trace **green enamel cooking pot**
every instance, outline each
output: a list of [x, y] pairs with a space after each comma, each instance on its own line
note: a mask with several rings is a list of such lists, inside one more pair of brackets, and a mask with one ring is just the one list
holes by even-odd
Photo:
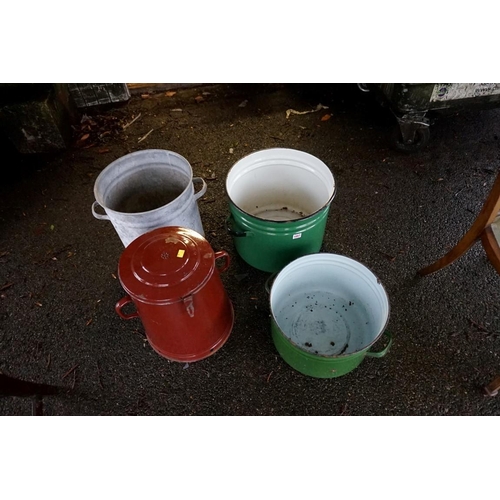
[[322, 245], [329, 209], [336, 192], [336, 185], [332, 172], [321, 160], [305, 152], [283, 148], [274, 148], [255, 152], [238, 161], [230, 170], [226, 179], [226, 191], [229, 198], [229, 207], [230, 215], [227, 221], [227, 231], [233, 238], [236, 251], [248, 264], [263, 271], [277, 272], [290, 262], [301, 256], [318, 252]]
[[[305, 375], [320, 378], [330, 378], [342, 376], [352, 371], [367, 357], [381, 358], [388, 353], [393, 339], [385, 329], [389, 319], [389, 302], [387, 294], [379, 279], [368, 269], [357, 261], [341, 255], [322, 253], [302, 257], [287, 265], [276, 277], [269, 291], [269, 284], [265, 284], [270, 294], [271, 326], [273, 342], [280, 356], [293, 368]], [[383, 334], [388, 338], [385, 347], [377, 352], [372, 351], [373, 345], [378, 342]]]

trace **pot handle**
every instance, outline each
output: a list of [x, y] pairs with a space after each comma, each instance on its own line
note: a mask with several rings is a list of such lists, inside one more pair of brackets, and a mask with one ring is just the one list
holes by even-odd
[[270, 275], [266, 281], [264, 286], [267, 293], [270, 294], [271, 290], [271, 283], [276, 277], [278, 273], [277, 272]]
[[234, 219], [232, 215], [231, 216], [230, 214], [226, 220], [226, 229], [228, 234], [234, 237], [242, 237], [253, 236], [253, 233], [248, 231], [238, 231], [234, 229], [233, 228]]
[[131, 298], [127, 295], [118, 301], [115, 306], [115, 310], [120, 317], [126, 320], [132, 319], [138, 317], [139, 317], [139, 313], [136, 311], [130, 314], [122, 313], [122, 309], [126, 304], [131, 303], [133, 302]]
[[218, 268], [219, 273], [225, 272], [229, 267], [230, 265], [230, 257], [228, 253], [226, 251], [222, 250], [215, 253], [215, 260], [219, 259], [220, 258], [224, 258], [226, 262], [224, 266], [220, 268]]
[[94, 201], [91, 208], [93, 216], [97, 219], [102, 220], [110, 220], [109, 216], [106, 214], [100, 214], [95, 211], [96, 207], [100, 207], [102, 208], [97, 201]]
[[366, 352], [366, 356], [369, 357], [380, 358], [385, 356], [388, 352], [392, 344], [392, 336], [390, 332], [386, 331], [385, 330], [384, 335], [388, 338], [388, 342], [386, 346], [382, 351], [376, 352], [371, 352], [370, 350]]
[[204, 184], [199, 192], [194, 194], [194, 197], [195, 201], [197, 200], [205, 194], [207, 189], [207, 185], [204, 179], [200, 177], [194, 177], [193, 179], [193, 183], [196, 181], [200, 181]]

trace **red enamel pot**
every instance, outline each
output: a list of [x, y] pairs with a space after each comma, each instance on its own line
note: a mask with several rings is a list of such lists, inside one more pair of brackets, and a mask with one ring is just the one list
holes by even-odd
[[[148, 341], [154, 350], [162, 356], [173, 361], [190, 362], [201, 360], [211, 355], [223, 346], [231, 333], [234, 321], [234, 311], [219, 275], [229, 267], [230, 259], [226, 251], [214, 252], [209, 243], [198, 233], [191, 229], [173, 226], [160, 228], [144, 234], [133, 241], [122, 253], [119, 263], [119, 278], [122, 286], [128, 294], [116, 303], [115, 310], [124, 319], [140, 318], [144, 327]], [[132, 301], [137, 311], [129, 314], [123, 312], [123, 307]], [[216, 262], [220, 259], [223, 263], [222, 267], [217, 267]]]

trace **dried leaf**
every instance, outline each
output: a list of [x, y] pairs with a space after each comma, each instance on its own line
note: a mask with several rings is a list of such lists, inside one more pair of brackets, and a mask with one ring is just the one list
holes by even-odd
[[178, 92], [174, 91], [167, 91], [165, 94], [165, 96], [170, 97], [172, 97]]
[[326, 121], [330, 119], [332, 115], [330, 114], [325, 114], [321, 119], [321, 121]]
[[141, 97], [142, 99], [146, 99], [150, 98], [150, 95], [148, 94], [142, 94]]
[[200, 96], [195, 97], [195, 101], [198, 103], [200, 103], [204, 101], [205, 100], [203, 96], [199, 95]]
[[90, 134], [86, 133], [88, 134], [84, 134], [82, 137], [81, 136], [79, 140], [82, 142], [86, 140], [90, 137]]
[[109, 148], [101, 148], [96, 151], [101, 154], [106, 153], [110, 151]]

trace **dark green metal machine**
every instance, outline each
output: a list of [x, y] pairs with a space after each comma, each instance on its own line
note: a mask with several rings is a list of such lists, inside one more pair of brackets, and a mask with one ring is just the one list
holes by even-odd
[[364, 92], [373, 91], [379, 102], [390, 109], [396, 117], [397, 123], [390, 138], [393, 147], [397, 150], [410, 153], [421, 149], [428, 143], [430, 136], [430, 123], [427, 113], [432, 112], [454, 112], [463, 110], [492, 108], [500, 106], [500, 83], [375, 83], [357, 85]]

